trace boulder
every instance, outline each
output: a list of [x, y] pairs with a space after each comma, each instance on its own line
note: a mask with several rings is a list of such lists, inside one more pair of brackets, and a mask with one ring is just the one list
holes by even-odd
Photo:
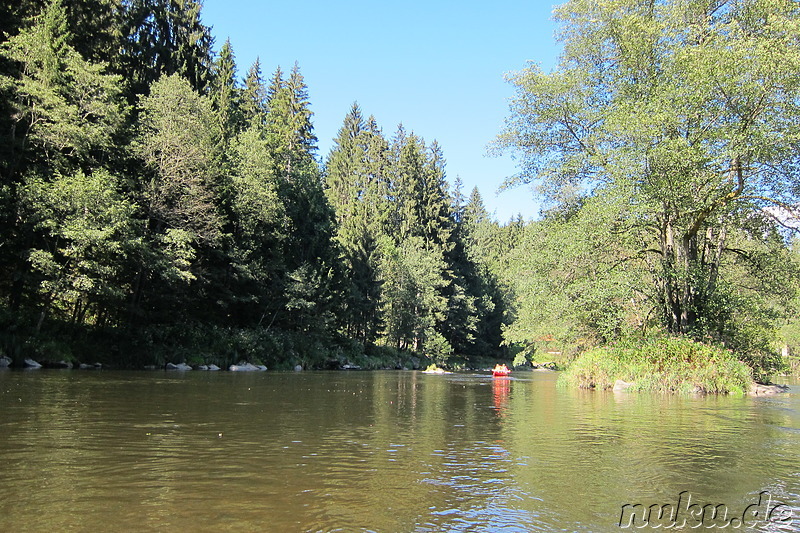
[[42, 368], [42, 365], [35, 361], [27, 357], [24, 361], [24, 368], [37, 369]]
[[1, 358], [0, 356], [0, 368], [8, 368], [12, 364], [12, 360], [6, 356], [2, 356]]
[[221, 368], [214, 364], [210, 364], [209, 366], [208, 364], [208, 370], [211, 371], [219, 371], [220, 369]]
[[294, 370], [295, 372], [299, 372], [303, 371], [303, 369], [302, 365], [298, 364], [296, 366], [295, 364]]
[[46, 364], [46, 368], [57, 369], [73, 369], [73, 363], [62, 360], [56, 362], [50, 362]]
[[174, 363], [167, 363], [165, 367], [166, 370], [187, 371], [192, 370], [191, 366], [188, 365], [184, 363], [172, 364]]
[[618, 392], [622, 391], [626, 391], [631, 388], [635, 384], [632, 382], [626, 382], [623, 380], [619, 379], [614, 382], [613, 391]]
[[752, 396], [764, 396], [773, 395], [781, 393], [788, 392], [789, 387], [785, 385], [768, 384], [754, 383], [751, 387], [749, 393]]
[[241, 372], [252, 371], [266, 371], [268, 367], [261, 365], [256, 366], [248, 362], [241, 362], [237, 365], [231, 365], [229, 368], [230, 371], [237, 371]]
[[197, 370], [205, 371], [209, 370], [208, 365], [202, 364], [196, 367]]

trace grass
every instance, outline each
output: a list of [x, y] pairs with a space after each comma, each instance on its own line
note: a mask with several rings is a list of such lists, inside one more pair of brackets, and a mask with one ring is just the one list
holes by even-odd
[[617, 379], [634, 383], [629, 390], [688, 393], [745, 394], [753, 382], [753, 373], [751, 368], [739, 360], [733, 352], [722, 348], [697, 342], [684, 337], [660, 337], [635, 342], [598, 347], [585, 352], [575, 360], [560, 378], [560, 384], [583, 388], [612, 389]]

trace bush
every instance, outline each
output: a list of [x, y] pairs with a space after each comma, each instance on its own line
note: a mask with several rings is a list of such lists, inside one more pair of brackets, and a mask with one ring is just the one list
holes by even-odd
[[696, 392], [742, 394], [748, 390], [753, 381], [753, 370], [737, 358], [733, 352], [719, 347], [697, 342], [684, 337], [661, 337], [632, 343], [614, 344], [588, 350], [578, 357], [560, 378], [560, 383], [585, 388], [609, 389], [613, 387], [616, 379], [634, 383], [631, 390], [642, 390], [689, 393]]

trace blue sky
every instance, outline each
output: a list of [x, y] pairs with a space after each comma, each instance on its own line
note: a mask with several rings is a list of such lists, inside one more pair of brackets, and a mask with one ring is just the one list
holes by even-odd
[[321, 156], [325, 158], [352, 102], [357, 102], [366, 116], [373, 114], [387, 137], [393, 136], [399, 122], [429, 142], [437, 140], [445, 153], [447, 177], [451, 183], [460, 175], [466, 194], [477, 184], [488, 208], [503, 223], [519, 212], [526, 218], [536, 217], [539, 209], [530, 190], [523, 188], [495, 194], [504, 178], [516, 172], [516, 165], [509, 155], [500, 158], [486, 156], [486, 147], [501, 130], [513, 89], [504, 79], [504, 74], [524, 68], [532, 60], [548, 72], [557, 61], [558, 49], [553, 36], [552, 4], [546, 2], [509, 0], [477, 1], [410, 0], [405, 2], [307, 0], [303, 2], [269, 2], [253, 0], [204, 0], [203, 21], [212, 28], [217, 48], [230, 37], [241, 77], [258, 56], [266, 78], [280, 65], [287, 72], [297, 60], [307, 82]]

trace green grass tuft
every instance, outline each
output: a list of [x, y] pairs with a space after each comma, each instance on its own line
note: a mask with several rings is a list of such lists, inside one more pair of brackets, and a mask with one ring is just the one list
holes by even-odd
[[617, 379], [634, 383], [630, 390], [689, 393], [745, 394], [753, 382], [753, 373], [751, 368], [739, 360], [733, 352], [722, 348], [697, 342], [684, 337], [661, 337], [632, 343], [616, 344], [590, 349], [577, 358], [562, 375], [559, 381], [563, 385], [585, 388], [612, 389]]

